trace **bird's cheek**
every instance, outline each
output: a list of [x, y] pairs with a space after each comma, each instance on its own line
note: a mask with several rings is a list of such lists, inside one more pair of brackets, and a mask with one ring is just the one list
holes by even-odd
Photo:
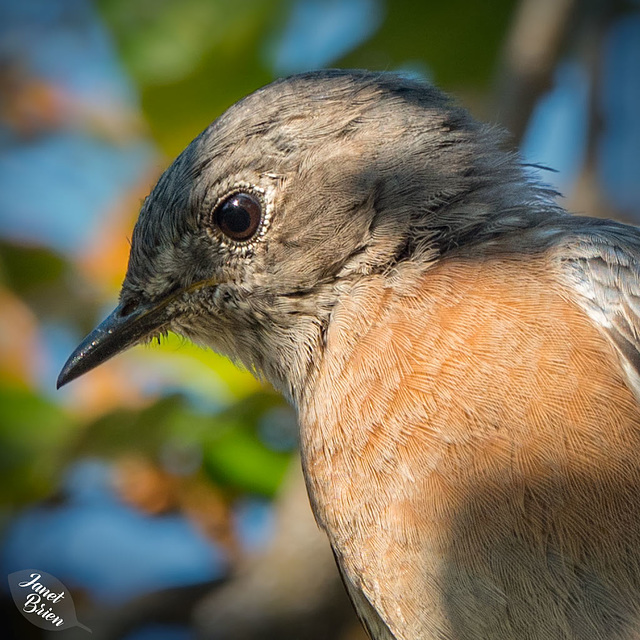
[[238, 327], [245, 324], [242, 311], [245, 306], [232, 285], [223, 284], [203, 287], [192, 291], [176, 302], [176, 306], [172, 311], [171, 331], [182, 336], [199, 345], [212, 349], [216, 352], [236, 358], [236, 341], [240, 332]]
[[210, 309], [203, 305], [198, 305], [191, 303], [182, 304], [173, 317], [171, 324], [171, 330], [176, 333], [200, 345], [209, 346], [207, 343], [207, 336], [211, 335], [213, 327], [212, 316], [214, 315]]
[[176, 318], [171, 325], [171, 331], [176, 334], [200, 346], [207, 347], [209, 346], [206, 341], [206, 332], [202, 330], [202, 328], [195, 319], [185, 318]]
[[209, 317], [205, 318], [201, 316], [197, 319], [193, 318], [191, 322], [180, 322], [175, 324], [174, 332], [189, 340], [195, 344], [201, 347], [212, 350], [220, 354], [234, 359], [238, 358], [236, 341], [234, 333], [226, 323], [222, 322], [216, 322], [214, 318]]

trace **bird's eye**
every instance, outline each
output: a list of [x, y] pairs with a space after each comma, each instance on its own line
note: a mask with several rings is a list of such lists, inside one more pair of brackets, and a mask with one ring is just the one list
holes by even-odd
[[237, 242], [242, 242], [248, 240], [258, 231], [262, 218], [262, 204], [256, 195], [244, 192], [239, 192], [229, 196], [219, 203], [214, 212], [213, 219], [214, 223], [224, 235]]

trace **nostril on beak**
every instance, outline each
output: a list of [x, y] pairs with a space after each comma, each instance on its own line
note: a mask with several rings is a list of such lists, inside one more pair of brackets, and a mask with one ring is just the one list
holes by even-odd
[[131, 299], [124, 304], [120, 310], [119, 315], [121, 317], [125, 317], [133, 313], [138, 307], [140, 303], [139, 300], [134, 298], [135, 299]]

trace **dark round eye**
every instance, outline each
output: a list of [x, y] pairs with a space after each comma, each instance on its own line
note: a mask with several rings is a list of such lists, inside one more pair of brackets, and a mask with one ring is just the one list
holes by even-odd
[[237, 242], [245, 241], [251, 238], [259, 229], [262, 217], [262, 205], [258, 197], [250, 193], [238, 192], [224, 199], [215, 209], [213, 219], [214, 223], [224, 235]]

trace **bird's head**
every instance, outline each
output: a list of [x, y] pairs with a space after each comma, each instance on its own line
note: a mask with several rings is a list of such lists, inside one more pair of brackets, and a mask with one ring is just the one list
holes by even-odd
[[493, 211], [527, 200], [517, 162], [500, 150], [495, 136], [432, 86], [390, 74], [338, 71], [324, 71], [297, 76], [268, 85], [233, 106], [191, 143], [162, 176], [144, 204], [133, 233], [129, 265], [117, 308], [74, 352], [59, 375], [59, 387], [132, 345], [169, 329], [225, 354], [260, 372], [293, 398], [323, 346], [322, 339], [334, 305], [358, 280], [374, 273], [390, 273], [404, 262], [418, 259], [426, 263], [478, 234]]

